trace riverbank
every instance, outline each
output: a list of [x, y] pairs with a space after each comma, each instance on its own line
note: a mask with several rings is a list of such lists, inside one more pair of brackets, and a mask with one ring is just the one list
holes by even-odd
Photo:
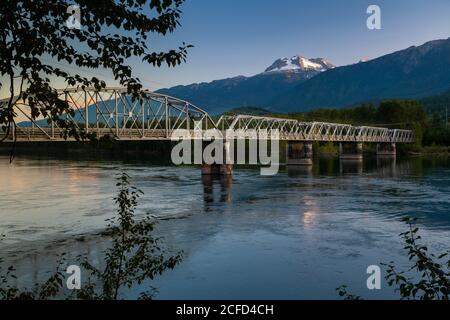
[[433, 145], [429, 146], [420, 147], [417, 151], [410, 151], [409, 154], [414, 155], [425, 155], [446, 156], [450, 156], [450, 146], [442, 146]]
[[[424, 146], [406, 145], [398, 144], [397, 149], [398, 155], [408, 156], [429, 156], [450, 157], [450, 146], [437, 146], [439, 145]], [[339, 149], [338, 144], [334, 143], [326, 142], [328, 143], [315, 143], [314, 148], [316, 154], [333, 156], [337, 156], [339, 153]], [[363, 150], [364, 154], [372, 155], [376, 155], [376, 144], [366, 143], [368, 144], [364, 144]]]
[[[150, 161], [156, 164], [171, 164], [171, 153], [173, 146], [178, 142], [167, 140], [105, 140], [97, 141], [22, 141], [15, 144], [11, 142], [4, 142], [0, 143], [0, 155], [7, 156], [14, 150], [14, 155], [21, 156], [53, 157], [59, 159], [75, 159], [112, 160], [116, 159], [129, 160], [143, 160]], [[449, 157], [450, 153], [450, 146], [429, 146], [421, 147], [402, 144], [398, 144], [397, 149], [398, 156], [402, 156], [413, 155]], [[339, 153], [339, 147], [338, 143], [326, 142], [313, 142], [313, 152], [314, 156], [322, 155], [327, 156], [337, 156]], [[364, 154], [371, 156], [376, 154], [376, 143], [365, 143], [363, 149]], [[285, 162], [286, 152], [286, 141], [280, 141], [279, 148], [279, 158], [281, 163]]]
[[8, 142], [4, 142], [0, 143], [0, 155], [7, 156], [13, 151], [14, 155], [19, 156], [23, 156], [52, 157], [60, 159], [91, 159], [96, 160], [133, 159], [148, 160], [160, 164], [168, 164], [171, 162], [170, 157], [172, 148], [175, 142], [168, 140], [110, 140], [105, 139], [97, 141], [21, 141], [16, 143]]

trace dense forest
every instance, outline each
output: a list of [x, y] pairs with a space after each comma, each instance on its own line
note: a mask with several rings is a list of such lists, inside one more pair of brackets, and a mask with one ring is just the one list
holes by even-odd
[[[437, 112], [435, 108], [426, 110], [421, 102], [413, 100], [389, 100], [380, 102], [379, 106], [369, 103], [362, 104], [358, 106], [350, 108], [334, 109], [317, 109], [312, 111], [302, 112], [296, 112], [285, 114], [277, 114], [260, 108], [246, 107], [231, 110], [229, 113], [243, 113], [257, 115], [267, 115], [281, 117], [293, 118], [302, 121], [318, 121], [343, 123], [357, 125], [368, 125], [392, 128], [410, 129], [415, 131], [416, 137], [418, 138], [417, 145], [427, 146], [432, 145], [450, 146], [450, 129], [446, 120], [445, 112]], [[434, 102], [430, 100], [427, 105], [431, 105]], [[436, 100], [440, 100], [437, 96]]]
[[447, 112], [450, 107], [450, 90], [448, 90], [448, 91], [441, 94], [428, 97], [422, 98], [418, 100], [420, 104], [424, 107], [425, 112], [428, 114], [437, 114], [444, 118], [445, 117]]

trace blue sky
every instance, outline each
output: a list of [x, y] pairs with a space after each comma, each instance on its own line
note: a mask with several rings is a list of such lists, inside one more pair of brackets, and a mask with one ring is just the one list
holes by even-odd
[[[136, 75], [142, 80], [144, 87], [154, 90], [164, 87], [201, 82], [205, 82], [240, 75], [250, 76], [261, 72], [278, 58], [300, 54], [308, 58], [322, 57], [339, 66], [358, 62], [362, 59], [370, 59], [415, 45], [419, 45], [431, 40], [450, 37], [450, 0], [261, 0], [186, 0], [182, 7], [181, 26], [174, 33], [164, 37], [154, 36], [149, 39], [149, 47], [156, 51], [178, 47], [183, 41], [195, 46], [189, 50], [187, 62], [175, 68], [155, 68], [136, 59], [129, 60]], [[381, 10], [382, 30], [368, 30], [366, 26], [367, 7], [372, 4], [380, 5]], [[87, 76], [95, 75], [105, 80], [110, 87], [117, 85], [108, 71], [98, 70], [85, 72], [76, 67], [69, 67], [67, 71], [81, 73]], [[53, 84], [59, 88], [67, 87], [62, 81], [58, 80]], [[7, 93], [6, 86], [0, 90], [0, 97]]]
[[[277, 58], [299, 54], [309, 57], [323, 57], [339, 66], [354, 63], [364, 58], [370, 59], [414, 45], [419, 45], [430, 40], [450, 37], [450, 0], [392, 0], [386, 1], [344, 0], [336, 1], [326, 0], [187, 0], [182, 9], [181, 27], [168, 37], [152, 39], [150, 43], [151, 48], [162, 49], [177, 46], [184, 41], [196, 47], [190, 49], [187, 63], [176, 68], [165, 68], [157, 69], [143, 65], [138, 61], [133, 61], [137, 74], [143, 78], [144, 85], [153, 89], [180, 84], [208, 81], [239, 75], [252, 75], [261, 72]], [[371, 3], [381, 6], [382, 30], [368, 30], [366, 26], [366, 9]]]

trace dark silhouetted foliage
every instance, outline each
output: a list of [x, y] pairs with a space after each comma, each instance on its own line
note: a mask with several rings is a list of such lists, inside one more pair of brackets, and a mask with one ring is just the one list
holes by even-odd
[[[418, 299], [423, 300], [449, 300], [450, 294], [450, 251], [445, 252], [438, 255], [429, 252], [428, 247], [421, 243], [421, 237], [419, 234], [419, 228], [415, 226], [416, 218], [405, 217], [401, 220], [408, 224], [408, 230], [400, 234], [404, 242], [404, 249], [406, 250], [408, 259], [411, 263], [410, 267], [406, 270], [399, 271], [393, 260], [389, 263], [382, 263], [386, 268], [386, 274], [385, 278], [389, 286], [394, 287], [396, 291], [400, 293], [400, 299], [414, 300]], [[347, 286], [343, 285], [336, 289], [339, 295], [348, 300], [360, 300], [362, 297], [347, 292]]]
[[[151, 236], [156, 220], [148, 214], [140, 221], [135, 220], [135, 210], [139, 196], [143, 192], [130, 185], [128, 175], [124, 173], [118, 178], [119, 195], [114, 199], [119, 208], [116, 219], [109, 220], [107, 232], [113, 239], [111, 247], [105, 251], [105, 266], [100, 269], [91, 264], [88, 260], [84, 259], [82, 265], [92, 276], [76, 296], [81, 299], [88, 299], [115, 300], [119, 298], [120, 289], [124, 287], [130, 288], [136, 284], [140, 284], [146, 280], [152, 280], [157, 275], [162, 274], [165, 270], [174, 268], [182, 259], [181, 253], [167, 258], [161, 247], [160, 239]], [[154, 287], [147, 291], [142, 293], [140, 299], [152, 299]]]
[[[81, 266], [85, 269], [83, 274], [87, 274], [81, 284], [81, 289], [73, 291], [66, 298], [94, 300], [115, 300], [120, 299], [121, 289], [131, 287], [153, 279], [168, 269], [172, 269], [182, 260], [182, 251], [170, 257], [164, 249], [161, 238], [151, 236], [157, 221], [147, 213], [143, 219], [136, 219], [135, 214], [138, 198], [143, 192], [130, 185], [128, 174], [122, 173], [117, 179], [118, 195], [114, 200], [118, 207], [117, 217], [107, 220], [109, 222], [105, 234], [111, 237], [112, 242], [110, 247], [104, 252], [104, 262], [101, 267], [95, 266], [84, 257], [80, 256]], [[56, 270], [43, 285], [36, 284], [34, 289], [30, 290], [18, 288], [15, 284], [16, 277], [14, 267], [9, 267], [4, 274], [1, 269], [2, 260], [0, 257], [0, 300], [41, 300], [64, 297], [63, 292], [63, 287], [66, 275], [62, 269], [66, 261], [64, 252], [60, 258]], [[140, 299], [151, 299], [157, 289], [147, 285], [149, 289], [140, 294]]]
[[[128, 93], [137, 98], [141, 92], [142, 86], [139, 79], [133, 76], [132, 69], [127, 63], [127, 58], [138, 57], [145, 63], [159, 67], [164, 63], [172, 67], [185, 61], [188, 45], [183, 44], [179, 48], [160, 52], [153, 51], [148, 48], [149, 35], [164, 35], [174, 31], [179, 24], [181, 0], [101, 0], [97, 1], [79, 0], [41, 0], [31, 1], [3, 0], [0, 9], [0, 75], [2, 79], [1, 87], [8, 86], [9, 97], [0, 109], [0, 124], [7, 137], [11, 129], [15, 124], [14, 119], [16, 115], [14, 107], [18, 102], [24, 102], [30, 106], [32, 119], [42, 116], [48, 120], [52, 120], [60, 127], [64, 129], [63, 137], [72, 136], [78, 139], [90, 138], [64, 115], [74, 115], [74, 111], [67, 102], [59, 97], [54, 86], [58, 79], [68, 86], [92, 87], [100, 89], [106, 86], [105, 82], [95, 77], [87, 78], [77, 73], [73, 74], [56, 65], [72, 65], [78, 68], [103, 69], [109, 70], [117, 81], [128, 89]], [[81, 29], [66, 27], [66, 23], [73, 13], [67, 10], [72, 5], [78, 5], [81, 13]]]

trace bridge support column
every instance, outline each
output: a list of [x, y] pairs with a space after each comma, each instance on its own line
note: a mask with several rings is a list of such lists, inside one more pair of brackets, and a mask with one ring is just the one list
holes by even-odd
[[358, 160], [362, 160], [363, 158], [363, 144], [359, 142], [340, 142], [339, 145], [339, 156], [341, 159]]
[[377, 145], [376, 154], [382, 156], [395, 156], [396, 154], [396, 144], [394, 143], [390, 143], [377, 143]]
[[312, 165], [313, 150], [312, 146], [312, 142], [308, 141], [287, 141], [286, 152], [286, 165]]
[[[222, 160], [220, 163], [216, 163], [208, 164], [204, 162], [204, 159], [202, 159], [202, 164], [201, 169], [202, 175], [232, 175], [233, 171], [233, 166], [231, 157], [230, 142], [228, 141], [223, 141], [223, 151]], [[202, 152], [209, 143], [207, 141], [203, 141], [203, 145]]]

